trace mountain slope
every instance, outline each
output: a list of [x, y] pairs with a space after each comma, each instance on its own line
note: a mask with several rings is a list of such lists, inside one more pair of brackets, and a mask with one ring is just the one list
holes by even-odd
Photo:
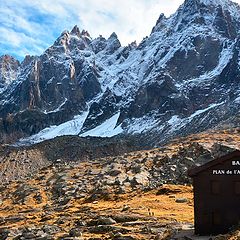
[[168, 140], [173, 137], [197, 132], [225, 124], [230, 119], [238, 125], [239, 100], [240, 60], [240, 39], [238, 35], [240, 28], [240, 6], [228, 0], [186, 0], [173, 15], [168, 18], [161, 14], [149, 37], [145, 38], [138, 46], [135, 42], [123, 48], [114, 32], [107, 40], [101, 36], [93, 40], [87, 31], [80, 31], [76, 25], [70, 32], [64, 31], [55, 43], [40, 56], [25, 59], [21, 66], [21, 70], [17, 79], [8, 85], [7, 89], [0, 94], [2, 124], [0, 124], [2, 133], [20, 132], [24, 136], [38, 134], [27, 139], [27, 142], [37, 142], [60, 135], [74, 134], [98, 136], [112, 136], [118, 134], [143, 134], [150, 144]]

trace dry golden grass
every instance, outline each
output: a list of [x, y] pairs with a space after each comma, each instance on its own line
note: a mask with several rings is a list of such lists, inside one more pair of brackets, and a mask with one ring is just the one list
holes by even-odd
[[[101, 200], [96, 202], [87, 203], [83, 200], [72, 199], [67, 205], [64, 211], [55, 211], [53, 203], [50, 199], [49, 193], [45, 192], [44, 187], [40, 191], [42, 198], [42, 204], [37, 204], [33, 197], [34, 193], [31, 194], [28, 198], [26, 204], [13, 204], [13, 199], [6, 199], [0, 207], [0, 217], [20, 216], [24, 216], [24, 220], [13, 223], [11, 222], [1, 225], [1, 228], [18, 228], [23, 226], [27, 227], [36, 226], [41, 226], [44, 224], [55, 224], [59, 219], [63, 219], [64, 222], [61, 226], [64, 231], [59, 233], [54, 237], [59, 237], [69, 232], [70, 229], [74, 227], [74, 222], [78, 219], [88, 221], [90, 212], [94, 212], [101, 216], [109, 216], [121, 214], [131, 214], [153, 219], [161, 224], [166, 224], [174, 222], [182, 222], [193, 223], [193, 196], [191, 187], [178, 185], [164, 185], [171, 190], [178, 189], [180, 192], [168, 195], [156, 195], [156, 190], [145, 193], [137, 193], [125, 194], [118, 197], [116, 201], [105, 201]], [[87, 232], [83, 234], [86, 240], [91, 237], [102, 236], [101, 234], [91, 234]], [[189, 199], [189, 203], [176, 203], [175, 198], [185, 198]], [[43, 222], [43, 217], [47, 211], [43, 208], [47, 205], [49, 205], [51, 210], [46, 219]], [[138, 232], [138, 230], [133, 230], [137, 232], [133, 235], [138, 239], [144, 239]], [[16, 186], [14, 183], [7, 191], [16, 191]], [[36, 180], [32, 180], [27, 184], [38, 184], [41, 186]], [[129, 210], [122, 212], [123, 206], [129, 206]], [[127, 229], [132, 229], [135, 227], [127, 227]], [[83, 211], [84, 208], [89, 209]]]

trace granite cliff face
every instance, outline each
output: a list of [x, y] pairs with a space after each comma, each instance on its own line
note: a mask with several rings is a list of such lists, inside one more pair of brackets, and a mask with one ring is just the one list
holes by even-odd
[[186, 0], [173, 15], [168, 18], [161, 14], [149, 37], [147, 37], [138, 45], [134, 42], [125, 47], [121, 45], [115, 32], [107, 39], [101, 36], [93, 40], [87, 31], [82, 31], [76, 26], [70, 31], [63, 32], [53, 45], [40, 56], [33, 57], [27, 56], [21, 64], [11, 58], [10, 73], [4, 74], [6, 68], [1, 67], [0, 78], [2, 89], [0, 96], [0, 114], [1, 118], [0, 127], [2, 134], [11, 134], [18, 133], [17, 136], [32, 136], [21, 141], [23, 144], [37, 142], [60, 135], [72, 135], [109, 137], [119, 134], [141, 134], [149, 145], [166, 141], [175, 136], [185, 135], [216, 127], [238, 125], [238, 119], [240, 99], [239, 87], [240, 75], [240, 40], [239, 36], [240, 26], [240, 9], [239, 5], [228, 0]]

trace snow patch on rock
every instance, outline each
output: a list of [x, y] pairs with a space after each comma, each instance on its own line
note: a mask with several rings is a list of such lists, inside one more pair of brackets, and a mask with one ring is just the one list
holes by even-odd
[[34, 144], [47, 140], [52, 139], [58, 136], [73, 135], [78, 135], [82, 127], [84, 122], [87, 117], [89, 112], [87, 111], [85, 112], [84, 112], [80, 115], [74, 117], [74, 119], [66, 122], [57, 126], [52, 126], [44, 129], [37, 134], [34, 135], [28, 138], [22, 139], [16, 144], [20, 145], [23, 145]]
[[81, 134], [80, 136], [83, 137], [89, 136], [102, 137], [111, 137], [119, 134], [123, 132], [122, 126], [121, 125], [117, 126], [117, 124], [120, 114], [120, 112], [118, 112], [118, 113], [114, 115], [110, 118], [105, 121], [105, 122], [98, 126], [93, 129], [90, 130], [86, 132]]

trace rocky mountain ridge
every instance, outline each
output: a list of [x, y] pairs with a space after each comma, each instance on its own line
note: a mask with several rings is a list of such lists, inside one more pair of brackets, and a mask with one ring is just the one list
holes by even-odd
[[51, 47], [38, 57], [26, 57], [20, 67], [20, 71], [16, 80], [7, 85], [0, 95], [0, 129], [3, 136], [14, 135], [16, 140], [22, 137], [31, 136], [22, 140], [20, 144], [31, 144], [61, 135], [71, 135], [110, 137], [119, 134], [126, 135], [141, 134], [144, 139], [149, 139], [147, 145], [154, 145], [159, 142], [165, 142], [174, 137], [194, 133], [215, 127], [228, 126], [233, 122], [238, 126], [238, 119], [240, 99], [239, 91], [240, 69], [239, 57], [240, 49], [240, 40], [238, 34], [240, 30], [240, 9], [239, 5], [228, 0], [186, 0], [173, 15], [168, 18], [161, 14], [149, 37], [145, 38], [139, 45], [133, 43], [125, 47], [121, 46], [115, 32], [107, 39], [101, 36], [93, 40], [87, 31], [82, 31], [76, 26], [70, 31], [64, 31]]

